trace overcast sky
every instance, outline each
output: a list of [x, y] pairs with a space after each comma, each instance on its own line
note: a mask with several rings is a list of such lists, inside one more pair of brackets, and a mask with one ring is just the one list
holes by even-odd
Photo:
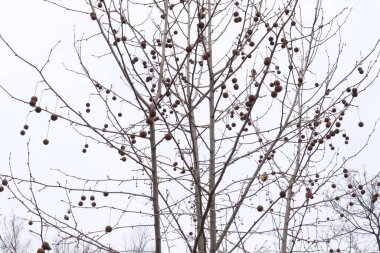
[[[68, 124], [58, 124], [51, 127], [49, 135], [54, 136], [48, 148], [41, 144], [47, 133], [47, 117], [29, 119], [30, 134], [22, 137], [19, 133], [27, 119], [29, 107], [12, 99], [0, 89], [0, 112], [2, 117], [0, 136], [0, 173], [8, 171], [8, 160], [11, 152], [13, 169], [21, 176], [27, 175], [26, 158], [26, 142], [31, 138], [31, 163], [36, 177], [47, 178], [58, 174], [50, 172], [49, 168], [58, 168], [65, 169], [68, 173], [84, 176], [94, 176], [117, 175], [117, 170], [123, 168], [118, 161], [103, 159], [99, 160], [99, 153], [105, 156], [113, 155], [115, 151], [110, 151], [103, 147], [91, 147], [85, 158], [81, 152], [84, 143], [83, 139], [73, 137], [72, 131], [67, 131]], [[73, 46], [74, 36], [74, 29], [76, 34], [86, 33], [91, 34], [96, 31], [87, 14], [68, 12], [39, 0], [13, 0], [1, 2], [0, 15], [0, 33], [22, 56], [39, 66], [45, 62], [51, 48], [60, 41], [46, 72], [57, 83], [64, 94], [69, 96], [71, 92], [80, 92], [82, 80], [75, 75], [64, 70], [63, 62], [67, 67], [76, 66], [77, 62]], [[325, 12], [331, 14], [337, 12], [345, 6], [353, 8], [350, 16], [342, 31], [342, 39], [347, 45], [345, 49], [341, 69], [345, 68], [344, 63], [351, 65], [361, 54], [365, 55], [380, 37], [380, 0], [325, 0]], [[33, 94], [39, 78], [31, 69], [18, 59], [0, 41], [0, 84], [22, 99], [28, 99]], [[352, 152], [363, 145], [363, 141], [372, 130], [376, 121], [380, 116], [380, 100], [378, 95], [380, 91], [380, 80], [379, 80], [358, 98], [355, 103], [361, 104], [360, 111], [360, 119], [366, 124], [362, 130], [358, 128], [351, 132], [352, 139], [350, 148]], [[378, 172], [380, 167], [378, 160], [379, 151], [380, 131], [378, 127], [365, 151], [359, 155], [358, 159], [350, 163], [352, 167], [364, 168], [373, 173]], [[0, 199], [2, 203], [0, 213], [8, 213], [13, 209], [22, 214], [23, 210], [17, 202], [5, 200], [9, 195], [1, 194]], [[78, 4], [79, 8], [88, 12], [84, 5]], [[101, 171], [94, 169], [94, 167], [103, 167]], [[352, 120], [357, 121], [358, 117], [351, 116]], [[84, 105], [85, 99], [77, 103]], [[59, 204], [51, 209], [60, 208]], [[55, 101], [48, 101], [53, 105]], [[304, 0], [300, 2], [309, 2]]]

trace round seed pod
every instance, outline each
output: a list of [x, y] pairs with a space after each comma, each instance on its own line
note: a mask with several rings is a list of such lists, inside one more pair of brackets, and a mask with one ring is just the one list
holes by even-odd
[[139, 137], [146, 138], [147, 136], [147, 132], [143, 130], [142, 130], [139, 135], [141, 136]]
[[37, 251], [37, 253], [45, 253], [45, 250], [42, 248], [38, 248]]
[[91, 11], [90, 16], [92, 20], [96, 20], [96, 13], [94, 12], [92, 12]]
[[43, 248], [45, 250], [51, 250], [51, 248], [48, 242], [43, 242], [41, 248]]
[[109, 225], [108, 224], [105, 228], [105, 230], [108, 234], [109, 233], [112, 231], [112, 227]]
[[170, 141], [172, 138], [172, 134], [170, 133], [166, 133], [164, 137], [166, 139], [164, 140]]
[[265, 66], [269, 66], [271, 63], [271, 58], [267, 57], [264, 59], [264, 64]]
[[56, 121], [58, 119], [58, 115], [56, 114], [51, 114], [51, 119], [52, 121]]

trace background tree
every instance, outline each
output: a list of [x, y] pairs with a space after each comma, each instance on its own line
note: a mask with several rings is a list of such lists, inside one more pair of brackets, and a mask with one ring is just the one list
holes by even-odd
[[[19, 134], [33, 134], [27, 146], [27, 174], [18, 176], [9, 160], [9, 173], [2, 174], [11, 195], [21, 203], [36, 221], [32, 228], [43, 243], [47, 231], [56, 230], [106, 252], [120, 252], [124, 247], [114, 239], [132, 231], [137, 226], [149, 226], [154, 234], [155, 253], [187, 248], [190, 252], [242, 251], [247, 252], [302, 252], [328, 250], [328, 239], [320, 234], [317, 219], [321, 209], [332, 199], [320, 197], [323, 188], [338, 176], [340, 171], [356, 154], [337, 152], [338, 148], [348, 144], [351, 126], [363, 127], [364, 123], [357, 117], [349, 121], [344, 121], [351, 110], [357, 110], [357, 97], [373, 83], [378, 74], [378, 42], [357, 60], [352, 60], [349, 68], [339, 71], [344, 44], [338, 36], [349, 12], [345, 9], [336, 15], [324, 16], [321, 1], [314, 1], [313, 15], [303, 15], [311, 6], [297, 1], [176, 1], [90, 1], [65, 7], [58, 1], [45, 1], [60, 8], [65, 14], [79, 15], [86, 22], [93, 21], [93, 27], [80, 36], [75, 32], [74, 47], [78, 63], [64, 67], [80, 85], [63, 84], [48, 72], [60, 43], [53, 47], [44, 63], [36, 64], [26, 58], [1, 34], [2, 43], [40, 77], [27, 99], [14, 94], [8, 86], [2, 88], [9, 96], [31, 108]], [[62, 157], [71, 155], [59, 131], [67, 132], [67, 126], [74, 130], [73, 139], [83, 142], [68, 143], [96, 162], [89, 173], [62, 167], [55, 162], [49, 178], [37, 177], [33, 162], [33, 150], [55, 149]], [[47, 130], [37, 142], [33, 130], [34, 125]], [[319, 52], [329, 49], [329, 42], [336, 46], [325, 55]], [[49, 194], [55, 196], [48, 201], [43, 196]]]
[[361, 252], [380, 251], [380, 213], [378, 201], [380, 184], [379, 181], [379, 174], [369, 177], [367, 173], [362, 174], [356, 171], [352, 171], [348, 174], [349, 170], [345, 169], [345, 174], [346, 182], [341, 182], [338, 184], [332, 184], [332, 188], [337, 190], [343, 193], [334, 198], [336, 200], [329, 203], [335, 212], [334, 216], [339, 217], [340, 222], [334, 224], [333, 229], [336, 239], [345, 242], [346, 240], [349, 252], [354, 252], [352, 244], [355, 246], [355, 252]]
[[23, 221], [14, 215], [10, 217], [4, 217], [1, 224], [0, 245], [0, 249], [2, 253], [25, 253], [29, 252], [30, 240], [28, 240], [24, 237], [26, 233], [24, 230]]
[[150, 233], [147, 227], [143, 227], [139, 226], [134, 231], [130, 238], [128, 238], [125, 242], [125, 251], [128, 252], [135, 253], [154, 252], [154, 250], [151, 250], [149, 245], [152, 240]]

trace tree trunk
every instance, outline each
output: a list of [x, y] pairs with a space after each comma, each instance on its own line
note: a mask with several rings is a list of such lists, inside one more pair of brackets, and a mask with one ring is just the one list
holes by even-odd
[[150, 142], [151, 148], [152, 170], [152, 193], [153, 203], [154, 219], [154, 223], [155, 245], [155, 252], [157, 253], [161, 253], [161, 240], [160, 223], [160, 219], [159, 196], [159, 187], [157, 171], [157, 156], [156, 149], [155, 128], [155, 124], [153, 123], [150, 128]]

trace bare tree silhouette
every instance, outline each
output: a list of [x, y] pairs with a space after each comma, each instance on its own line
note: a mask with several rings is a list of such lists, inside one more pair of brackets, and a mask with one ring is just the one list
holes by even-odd
[[24, 253], [29, 252], [30, 240], [26, 240], [24, 237], [25, 232], [23, 225], [23, 221], [18, 218], [14, 214], [10, 217], [4, 217], [3, 222], [1, 223], [0, 246], [0, 251], [3, 253]]
[[[43, 243], [45, 234], [52, 229], [105, 252], [123, 252], [123, 245], [116, 239], [139, 226], [147, 227], [152, 232], [155, 252], [187, 251], [192, 253], [241, 252], [321, 252], [329, 249], [328, 238], [322, 233], [323, 227], [317, 224], [322, 209], [334, 199], [322, 198], [322, 192], [356, 154], [341, 154], [339, 147], [349, 144], [350, 128], [365, 126], [359, 117], [354, 123], [343, 121], [352, 110], [358, 111], [357, 97], [370, 87], [378, 76], [379, 40], [358, 59], [352, 59], [341, 71], [344, 43], [340, 38], [341, 29], [350, 11], [345, 9], [333, 16], [324, 16], [322, 1], [316, 0], [311, 16], [309, 5], [296, 0], [282, 1], [200, 1], [196, 0], [132, 1], [87, 1], [80, 6], [50, 0], [45, 2], [62, 10], [62, 15], [85, 16], [95, 31], [78, 36], [75, 32], [74, 46], [78, 65], [64, 67], [84, 84], [70, 89], [48, 74], [58, 44], [52, 48], [44, 64], [38, 65], [28, 60], [1, 34], [1, 41], [19, 59], [35, 71], [40, 80], [28, 100], [11, 92], [10, 86], [1, 86], [2, 90], [19, 103], [23, 103], [29, 108], [27, 120], [19, 134], [31, 136], [27, 144], [27, 177], [18, 175], [12, 167], [12, 156], [9, 163], [9, 171], [1, 174], [6, 192], [21, 203], [37, 221], [31, 229]], [[46, 179], [35, 176], [37, 170], [30, 161], [35, 149], [53, 148], [60, 135], [53, 130], [63, 126], [73, 130], [63, 138], [82, 141], [81, 152], [84, 157], [94, 151], [96, 162], [86, 176], [81, 175], [79, 169], [75, 171], [52, 164], [46, 165], [54, 175]], [[46, 136], [36, 143], [32, 126], [39, 118], [48, 116]], [[109, 163], [115, 170], [100, 177], [93, 173], [105, 170]], [[70, 151], [60, 151], [63, 145], [59, 145], [60, 159], [69, 159]], [[66, 210], [51, 210], [54, 201]], [[49, 193], [55, 196], [47, 202], [42, 196]], [[140, 249], [146, 241], [136, 240], [136, 247]], [[358, 151], [367, 146], [366, 140]]]

